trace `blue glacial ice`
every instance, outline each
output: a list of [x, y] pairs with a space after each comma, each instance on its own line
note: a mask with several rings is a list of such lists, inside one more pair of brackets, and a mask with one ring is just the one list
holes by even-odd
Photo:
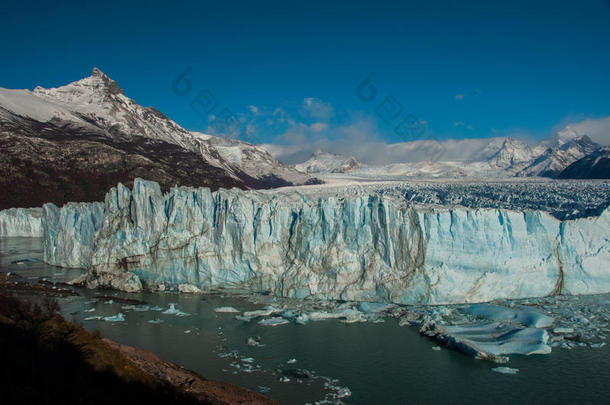
[[273, 294], [281, 297], [417, 304], [473, 303], [509, 298], [539, 297], [558, 294], [586, 294], [610, 291], [610, 209], [605, 209], [600, 216], [561, 221], [544, 211], [514, 211], [506, 209], [451, 207], [414, 205], [394, 196], [379, 194], [318, 195], [301, 192], [268, 192], [179, 187], [163, 195], [157, 183], [136, 179], [132, 191], [120, 184], [108, 192], [104, 203], [68, 204], [60, 209], [48, 203], [43, 210], [44, 260], [51, 264], [89, 269], [81, 281], [89, 287], [109, 287], [129, 291], [186, 285], [203, 290], [218, 287], [234, 287]]
[[540, 328], [545, 328], [549, 327], [553, 324], [554, 320], [552, 317], [548, 316], [533, 308], [529, 307], [509, 308], [504, 306], [489, 304], [474, 304], [465, 310], [466, 313], [490, 320], [512, 322], [518, 323], [529, 327]]

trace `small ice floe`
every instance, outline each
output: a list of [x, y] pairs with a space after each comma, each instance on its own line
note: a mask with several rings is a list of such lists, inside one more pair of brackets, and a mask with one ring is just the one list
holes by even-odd
[[260, 393], [266, 393], [272, 390], [271, 389], [271, 388], [264, 386], [258, 386], [257, 389]]
[[186, 334], [190, 334], [191, 332], [191, 330], [185, 330], [184, 333]]
[[466, 313], [494, 321], [505, 321], [519, 323], [529, 327], [538, 328], [545, 328], [549, 327], [553, 324], [554, 320], [552, 317], [548, 316], [533, 308], [528, 307], [510, 308], [498, 305], [488, 304], [474, 304], [465, 310]]
[[240, 311], [233, 307], [227, 306], [223, 306], [225, 307], [216, 307], [214, 311], [218, 313], [239, 313]]
[[202, 291], [200, 288], [194, 285], [190, 284], [180, 284], [178, 287], [178, 291], [181, 293], [201, 293]]
[[10, 263], [13, 264], [23, 265], [25, 264], [34, 263], [38, 262], [38, 260], [33, 258], [27, 258], [25, 259], [21, 259], [13, 261]]
[[248, 346], [258, 347], [263, 345], [260, 342], [260, 337], [252, 338], [254, 337], [248, 337], [247, 342], [246, 342]]
[[174, 315], [182, 317], [185, 316], [190, 316], [190, 314], [182, 311], [176, 308], [176, 304], [174, 303], [169, 303], [169, 308], [161, 313], [163, 314], [170, 315]]
[[159, 324], [165, 322], [161, 319], [157, 318], [156, 319], [152, 319], [147, 321], [148, 323], [155, 324]]
[[287, 369], [282, 371], [283, 375], [291, 377], [298, 379], [308, 379], [313, 377], [314, 375], [312, 372], [306, 369], [299, 369], [293, 368], [295, 369]]
[[126, 310], [135, 310], [135, 305], [125, 305], [121, 306], [121, 309]]
[[95, 312], [95, 308], [88, 308], [90, 309], [86, 309], [82, 312], [88, 313]]
[[285, 363], [290, 364], [294, 364], [298, 361], [294, 358], [290, 359]]
[[602, 348], [607, 345], [606, 344], [605, 342], [602, 342], [598, 343], [592, 343], [591, 342], [590, 347], [595, 348]]
[[240, 320], [246, 322], [250, 322], [252, 318], [246, 316], [240, 315], [236, 315], [235, 318], [236, 320]]
[[279, 309], [271, 306], [269, 306], [265, 308], [264, 309], [251, 311], [247, 311], [243, 313], [243, 317], [250, 318], [250, 319], [260, 317], [268, 316], [281, 312], [283, 312], [283, 309]]
[[241, 361], [244, 362], [248, 363], [252, 363], [256, 360], [255, 359], [251, 357], [247, 357], [245, 358], [241, 358]]
[[310, 320], [315, 321], [329, 319], [348, 319], [351, 317], [356, 317], [362, 315], [360, 311], [350, 308], [341, 309], [329, 312], [327, 311], [320, 311], [310, 312], [308, 315]]
[[441, 347], [439, 346], [435, 346], [431, 348], [433, 349], [431, 350], [437, 351], [441, 351]]
[[162, 311], [163, 309], [162, 307], [158, 306], [154, 306], [149, 309], [152, 311]]
[[104, 304], [112, 304], [115, 302], [111, 299], [106, 301], [105, 300]]
[[84, 318], [84, 321], [101, 320], [103, 318], [100, 316], [92, 316]]
[[305, 325], [310, 319], [308, 315], [304, 313], [297, 315], [294, 321], [298, 324]]
[[513, 375], [518, 373], [520, 371], [517, 369], [508, 367], [500, 366], [501, 367], [496, 367], [491, 369], [492, 371], [503, 374], [509, 374]]
[[258, 324], [265, 326], [276, 326], [283, 325], [289, 323], [289, 321], [281, 317], [274, 317], [270, 318], [266, 318], [259, 321]]
[[138, 305], [134, 307], [134, 310], [137, 312], [145, 312], [150, 310], [150, 309], [149, 305], [148, 305], [142, 304], [144, 305]]
[[121, 322], [125, 321], [125, 319], [123, 313], [118, 313], [117, 315], [111, 316], [107, 316], [102, 318], [104, 321], [109, 322]]
[[292, 381], [286, 376], [281, 376], [279, 379], [280, 382], [286, 383]]

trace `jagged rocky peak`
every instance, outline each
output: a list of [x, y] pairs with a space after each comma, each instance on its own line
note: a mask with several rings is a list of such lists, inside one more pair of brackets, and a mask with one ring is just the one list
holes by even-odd
[[296, 168], [306, 173], [344, 173], [362, 167], [362, 163], [352, 156], [347, 156], [325, 152], [320, 149], [313, 152], [308, 160], [302, 163], [296, 165]]
[[534, 154], [530, 147], [522, 141], [511, 138], [506, 138], [503, 142], [499, 150], [490, 158], [490, 162], [501, 168], [508, 168], [520, 163], [529, 161], [533, 158]]
[[[105, 74], [98, 68], [94, 67], [91, 75], [82, 79], [60, 87], [47, 89], [39, 86], [34, 89], [35, 94], [45, 98], [51, 98], [68, 103], [83, 103], [90, 104], [95, 102], [95, 98], [91, 98], [94, 94], [99, 96], [120, 95], [125, 96], [122, 90], [115, 81]], [[84, 96], [90, 96], [85, 100]]]

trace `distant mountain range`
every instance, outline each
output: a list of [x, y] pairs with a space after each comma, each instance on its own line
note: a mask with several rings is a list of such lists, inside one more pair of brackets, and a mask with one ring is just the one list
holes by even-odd
[[565, 179], [610, 179], [610, 147], [604, 147], [576, 161], [563, 170], [558, 176], [558, 178]]
[[[470, 177], [479, 178], [525, 177], [578, 178], [609, 178], [598, 171], [594, 174], [581, 174], [601, 177], [571, 177], [575, 171], [563, 171], [576, 162], [589, 157], [593, 160], [603, 148], [585, 135], [578, 135], [570, 133], [568, 137], [562, 134], [533, 146], [512, 138], [491, 138], [484, 144], [479, 139], [457, 141], [453, 140], [446, 141], [445, 148], [450, 148], [458, 144], [462, 148], [470, 150], [468, 159], [457, 160], [423, 161], [377, 165], [365, 165], [353, 157], [315, 151], [307, 161], [294, 165], [297, 169], [307, 173], [342, 173], [369, 178], [405, 177], [429, 177], [442, 178]], [[396, 144], [396, 149], [413, 150], [418, 146], [416, 142]]]
[[[304, 162], [293, 166], [283, 165], [262, 147], [233, 139], [188, 131], [152, 107], [142, 107], [125, 95], [116, 82], [96, 68], [91, 76], [58, 88], [47, 89], [38, 87], [32, 91], [0, 89], [0, 187], [3, 191], [0, 208], [38, 206], [46, 202], [62, 204], [68, 201], [101, 201], [108, 189], [120, 182], [130, 186], [134, 178], [140, 177], [159, 182], [165, 191], [175, 185], [254, 189], [319, 183], [317, 174], [350, 175], [374, 179], [397, 177], [466, 177], [485, 178], [535, 176], [566, 178], [608, 178], [608, 149], [573, 131], [561, 131], [552, 139], [533, 146], [511, 138], [449, 140], [444, 142], [446, 153], [440, 161], [422, 161], [371, 166], [363, 164], [356, 157], [317, 151]], [[417, 157], [423, 141], [389, 145], [394, 156]], [[468, 151], [468, 159], [457, 159], [464, 151]]]
[[312, 174], [317, 173], [345, 173], [362, 167], [362, 163], [358, 161], [355, 157], [350, 156], [346, 156], [324, 152], [320, 150], [318, 150], [312, 154], [308, 160], [302, 163], [295, 165], [297, 169], [303, 172]]
[[318, 181], [292, 167], [283, 165], [262, 149], [245, 142], [202, 134], [189, 132], [154, 108], [141, 106], [126, 96], [116, 82], [95, 68], [91, 76], [58, 88], [47, 89], [38, 87], [33, 91], [0, 89], [0, 189], [6, 190], [0, 203], [0, 209], [21, 206], [39, 206], [47, 201], [62, 204], [68, 201], [101, 201], [108, 189], [120, 182], [130, 185], [136, 176], [158, 181], [165, 190], [175, 185], [218, 187], [263, 188], [314, 183]]

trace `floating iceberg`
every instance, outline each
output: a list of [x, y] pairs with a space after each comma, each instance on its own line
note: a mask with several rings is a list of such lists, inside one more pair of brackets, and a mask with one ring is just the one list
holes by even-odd
[[420, 332], [439, 341], [449, 348], [463, 353], [475, 358], [489, 360], [501, 363], [508, 362], [507, 354], [521, 354], [525, 355], [538, 354], [547, 354], [551, 352], [551, 348], [547, 343], [550, 337], [545, 329], [515, 327], [503, 323], [493, 322], [456, 325], [441, 325], [432, 322], [423, 324]]
[[218, 313], [239, 313], [240, 311], [233, 307], [229, 307], [225, 306], [226, 307], [216, 307], [214, 311]]
[[107, 316], [102, 318], [104, 321], [109, 322], [121, 322], [125, 321], [125, 318], [123, 314], [121, 313], [116, 314], [118, 315], [111, 316]]
[[502, 367], [497, 367], [490, 369], [493, 371], [504, 374], [517, 374], [519, 370], [514, 368], [506, 367], [500, 366]]
[[540, 328], [545, 328], [549, 327], [553, 324], [554, 320], [552, 317], [546, 315], [535, 309], [530, 307], [510, 308], [502, 306], [490, 304], [474, 304], [465, 310], [466, 313], [487, 319], [497, 321], [503, 321], [519, 323], [529, 327]]
[[176, 308], [176, 304], [175, 303], [171, 303], [170, 302], [169, 307], [171, 307], [166, 310], [161, 312], [163, 314], [170, 315], [174, 315], [182, 317], [185, 316], [190, 316], [190, 314], [182, 311]]
[[258, 324], [265, 326], [276, 326], [283, 325], [289, 323], [289, 321], [281, 317], [274, 317], [270, 318], [266, 318], [259, 321]]

